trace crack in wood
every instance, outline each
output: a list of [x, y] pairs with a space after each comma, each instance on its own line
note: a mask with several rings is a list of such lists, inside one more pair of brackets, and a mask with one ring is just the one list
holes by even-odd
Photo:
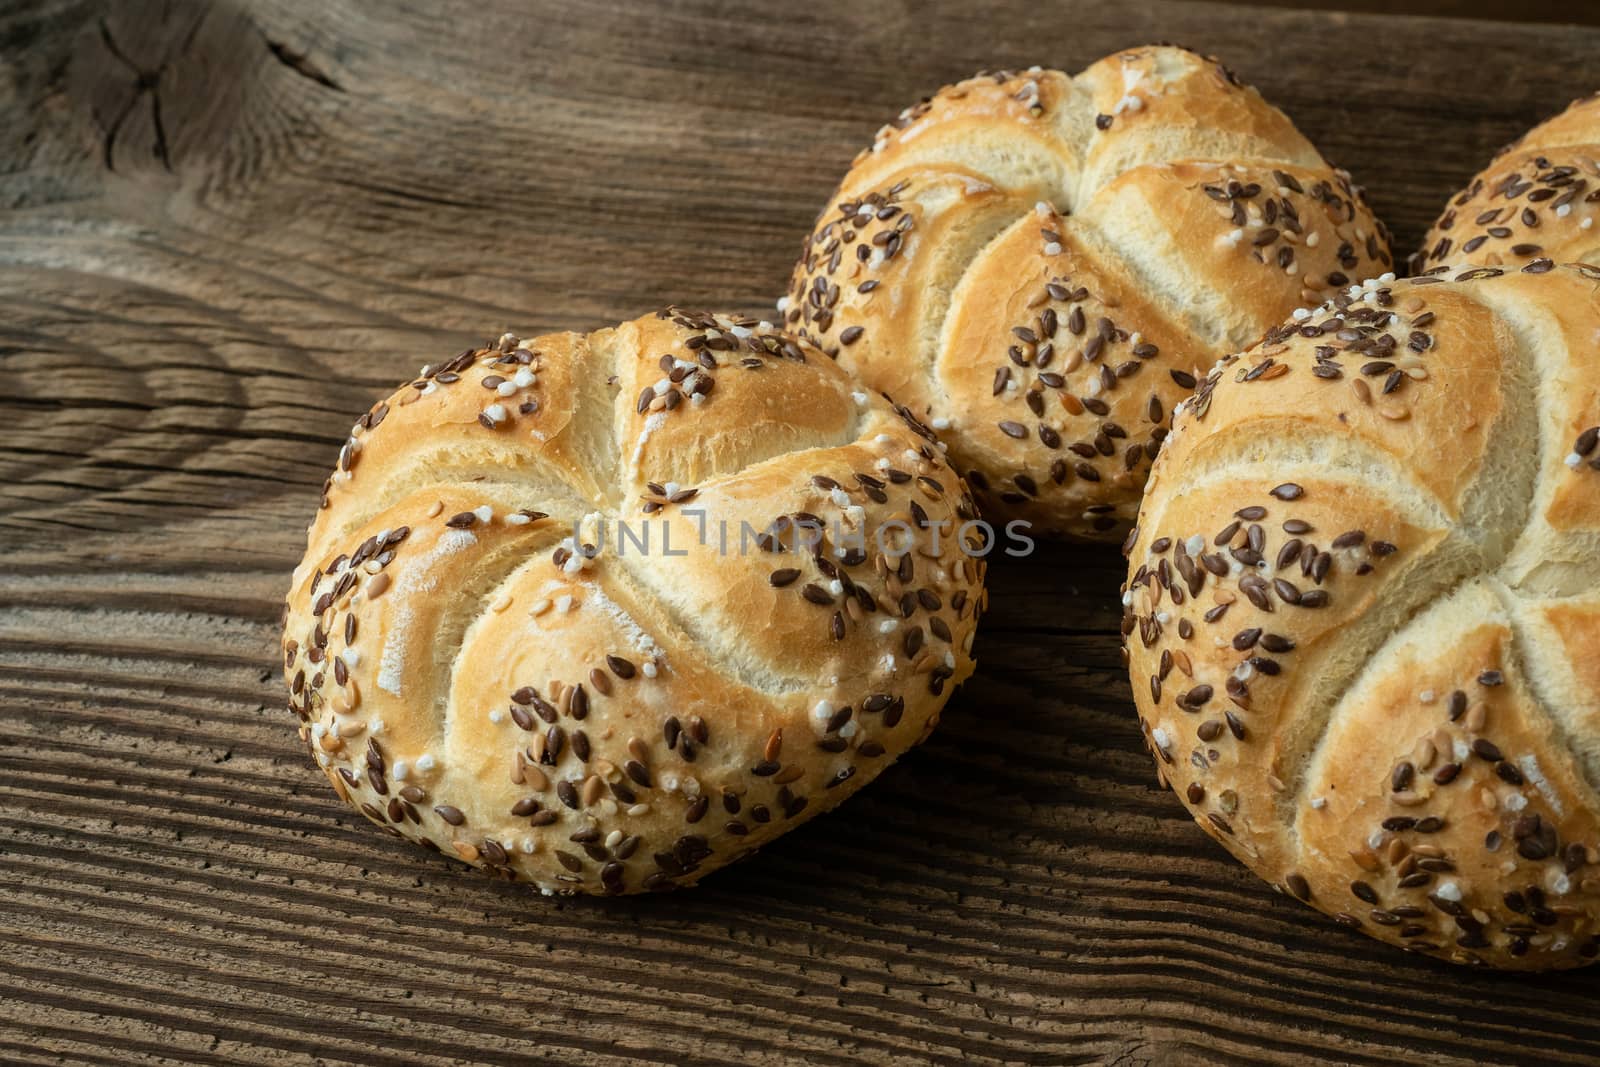
[[124, 123], [145, 95], [149, 95], [154, 138], [153, 153], [168, 173], [173, 171], [165, 130], [161, 116], [159, 83], [167, 65], [163, 63], [153, 70], [147, 70], [134, 63], [124, 52], [113, 37], [108, 21], [102, 17], [99, 21], [100, 36], [110, 54], [135, 74], [134, 90], [103, 136], [103, 160], [107, 171], [116, 172], [114, 155], [116, 139]]
[[265, 37], [265, 42], [272, 56], [280, 63], [295, 73], [336, 92], [346, 92], [342, 85], [310, 61], [306, 53], [297, 52], [282, 42]]

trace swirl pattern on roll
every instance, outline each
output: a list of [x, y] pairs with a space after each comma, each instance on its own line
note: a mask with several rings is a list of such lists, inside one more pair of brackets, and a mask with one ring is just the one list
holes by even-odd
[[755, 320], [670, 309], [608, 330], [523, 340], [512, 335], [430, 367], [358, 420], [329, 479], [287, 602], [283, 649], [290, 704], [313, 756], [340, 795], [382, 828], [502, 877], [529, 881], [549, 892], [625, 893], [685, 886], [849, 796], [930, 731], [951, 691], [972, 672], [971, 644], [984, 593], [973, 502], [925, 426], [857, 384], [817, 350]]
[[1371, 282], [1271, 331], [1259, 345], [1218, 365], [1184, 406], [1153, 473], [1129, 553], [1123, 641], [1144, 733], [1161, 772], [1208, 833], [1274, 885], [1351, 927], [1405, 948], [1463, 962], [1532, 969], [1578, 966], [1600, 953], [1600, 417], [1598, 269], [1537, 259], [1515, 271], [1480, 267], [1390, 284]]
[[904, 113], [859, 155], [806, 241], [781, 308], [785, 325], [909, 408], [942, 435], [989, 518], [1027, 520], [1043, 533], [1089, 539], [1118, 540], [1131, 524], [1148, 469], [1167, 431], [1171, 411], [1219, 356], [1250, 343], [1297, 306], [1312, 305], [1391, 266], [1387, 234], [1344, 173], [1330, 166], [1283, 115], [1216, 62], [1173, 46], [1129, 50], [1099, 61], [1076, 77], [1045, 69], [982, 75], [947, 88]]

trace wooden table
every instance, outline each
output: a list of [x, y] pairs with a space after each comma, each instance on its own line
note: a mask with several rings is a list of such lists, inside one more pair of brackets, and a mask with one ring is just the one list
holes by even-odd
[[0, 8], [0, 814], [0, 1061], [7, 1063], [439, 1063], [548, 1057], [573, 1062], [1167, 1062], [1218, 1060], [1600, 1060], [1599, 973], [1506, 978], [1403, 956], [1284, 899], [1224, 855], [1154, 783], [1117, 662], [1117, 554], [1064, 547], [996, 569], [977, 676], [952, 703], [940, 732], [859, 798], [692, 892], [628, 900], [545, 900], [387, 839], [338, 803], [297, 742], [275, 669], [280, 600], [324, 475], [354, 414], [422, 363], [513, 326], [527, 333], [606, 324], [673, 300], [757, 312], [781, 291], [797, 242], [848, 160], [887, 116], [941, 84], [980, 68], [1043, 63], [1074, 69], [1115, 48], [1158, 37], [1221, 54], [1359, 178], [1408, 251], [1446, 196], [1508, 138], [1600, 82], [1600, 29], [1318, 13], [1216, 4], [994, 2], [929, 6], [820, 0], [763, 11], [720, 2], [515, 3], [49, 0]]

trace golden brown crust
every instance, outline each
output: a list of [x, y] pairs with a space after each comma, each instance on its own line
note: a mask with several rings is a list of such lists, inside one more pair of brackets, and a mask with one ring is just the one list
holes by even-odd
[[1210, 834], [1279, 888], [1382, 940], [1459, 961], [1531, 969], [1577, 966], [1600, 954], [1600, 590], [1600, 473], [1573, 453], [1574, 402], [1594, 402], [1600, 368], [1587, 354], [1600, 325], [1593, 297], [1600, 271], [1536, 260], [1517, 273], [1485, 268], [1392, 284], [1368, 282], [1270, 332], [1256, 348], [1218, 363], [1183, 407], [1153, 472], [1129, 550], [1123, 642], [1142, 724], [1162, 773]]
[[385, 829], [505, 877], [529, 881], [550, 892], [624, 893], [687, 885], [847, 797], [931, 730], [950, 691], [968, 676], [984, 565], [959, 549], [960, 525], [976, 516], [969, 497], [926, 429], [853, 383], [829, 358], [760, 322], [672, 310], [588, 335], [564, 334], [468, 350], [395, 393], [358, 421], [329, 485], [288, 598], [283, 654], [291, 704], [312, 753], [340, 795]]
[[[1027, 519], [1044, 533], [1108, 541], [1127, 529], [1172, 403], [1217, 356], [1248, 343], [1297, 305], [1319, 302], [1341, 287], [1389, 268], [1387, 237], [1344, 174], [1329, 167], [1282, 114], [1216, 63], [1181, 49], [1164, 46], [1131, 50], [1103, 59], [1075, 78], [1044, 69], [982, 76], [948, 87], [907, 112], [860, 155], [807, 240], [782, 308], [787, 327], [834, 356], [865, 381], [910, 407], [945, 436], [991, 520]], [[1045, 310], [1065, 320], [1077, 302], [1047, 296], [1050, 283], [1070, 294], [1085, 291], [1090, 322], [1109, 326], [1055, 339], [1055, 355], [1081, 364], [1040, 413], [1029, 403], [1039, 372], [1034, 343], [1018, 344], [1018, 328], [1039, 334]], [[993, 385], [1001, 372], [1013, 373], [1015, 388]]]
[[[1024, 217], [982, 251], [956, 291], [933, 372], [939, 389], [931, 395], [912, 393], [910, 403], [927, 402], [950, 441], [952, 460], [1009, 515], [1048, 529], [1067, 513], [1079, 528], [1109, 534], [1117, 524], [1107, 493], [1136, 494], [1166, 432], [1168, 414], [1210, 364], [1182, 363], [1163, 354], [1201, 351], [1199, 340], [1151, 304], [1140, 286], [1116, 260], [1097, 258], [1053, 212]], [[990, 471], [1011, 471], [1006, 481], [990, 481]], [[1142, 407], [1126, 400], [1129, 393], [1142, 398]]]
[[1441, 266], [1476, 265], [1518, 267], [1534, 259], [1600, 264], [1600, 94], [1575, 101], [1565, 112], [1535, 127], [1503, 151], [1454, 198], [1430, 230], [1419, 253], [1411, 259], [1414, 272], [1421, 273]]

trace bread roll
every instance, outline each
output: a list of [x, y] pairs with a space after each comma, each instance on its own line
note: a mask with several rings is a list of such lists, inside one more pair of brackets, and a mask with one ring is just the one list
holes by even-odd
[[845, 799], [930, 731], [952, 689], [968, 676], [985, 565], [957, 543], [978, 536], [971, 499], [923, 426], [852, 382], [829, 358], [760, 322], [671, 309], [608, 330], [521, 340], [511, 335], [428, 369], [357, 421], [327, 487], [288, 597], [283, 652], [291, 704], [313, 756], [341, 796], [388, 832], [548, 892], [625, 893], [687, 885]]
[[1600, 309], [1593, 299], [1600, 270], [1536, 260], [1513, 272], [1483, 267], [1406, 282], [1368, 282], [1270, 332], [1254, 349], [1222, 361], [1184, 406], [1154, 470], [1130, 547], [1123, 641], [1143, 729], [1163, 775], [1209, 833], [1276, 887], [1375, 937], [1450, 960], [1526, 969], [1571, 967], [1594, 959], [1600, 940], [1600, 448], [1600, 363], [1594, 357]]
[[1600, 264], [1600, 98], [1600, 94], [1573, 102], [1565, 112], [1534, 128], [1505, 149], [1454, 199], [1436, 222], [1412, 264], [1418, 274], [1439, 266], [1476, 265], [1519, 267], [1535, 259]]
[[947, 88], [904, 113], [859, 155], [809, 236], [780, 309], [788, 326], [939, 430], [990, 520], [1025, 519], [1041, 533], [1116, 542], [1132, 523], [1148, 468], [1169, 425], [1169, 412], [1219, 356], [1249, 344], [1298, 305], [1319, 303], [1337, 289], [1389, 269], [1388, 238], [1344, 173], [1332, 168], [1282, 114], [1216, 62], [1177, 47], [1128, 50], [1097, 62], [1077, 77], [1042, 69], [983, 75]]

